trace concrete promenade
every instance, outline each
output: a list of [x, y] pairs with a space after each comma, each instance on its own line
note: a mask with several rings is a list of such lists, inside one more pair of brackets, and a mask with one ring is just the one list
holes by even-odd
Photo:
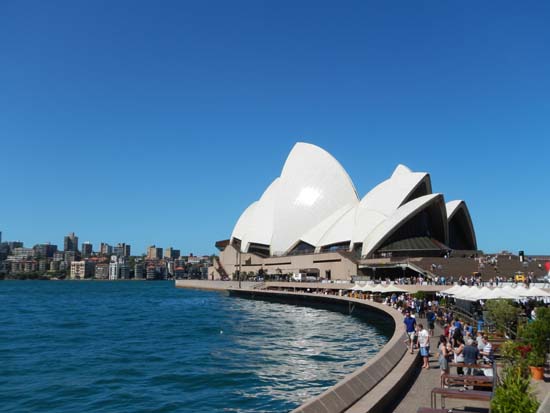
[[[422, 369], [418, 354], [411, 355], [405, 350], [401, 332], [396, 332], [377, 357], [317, 397], [308, 401], [294, 411], [303, 413], [316, 412], [335, 412], [358, 413], [377, 412], [414, 413], [420, 407], [431, 407], [431, 390], [435, 387], [440, 387], [440, 372], [437, 357], [437, 343], [441, 330], [436, 325], [436, 331], [431, 341], [430, 370]], [[338, 392], [338, 386], [345, 385], [347, 381], [362, 373], [364, 369], [380, 358], [388, 358], [383, 354], [387, 352], [394, 363], [393, 367], [385, 369], [385, 377], [376, 380], [376, 384], [364, 383], [368, 388], [366, 393], [358, 398], [342, 391]], [[183, 288], [218, 290], [239, 289], [238, 281], [212, 281], [182, 280], [176, 282], [176, 287]], [[324, 283], [322, 287], [301, 283], [281, 283], [241, 282], [240, 289], [254, 293], [259, 296], [266, 292], [265, 287], [295, 287], [300, 290], [304, 288], [326, 288]], [[487, 402], [481, 402], [447, 399], [445, 407], [482, 413], [489, 411]], [[373, 302], [366, 302], [369, 306], [381, 307], [389, 316], [394, 318], [397, 330], [403, 330], [402, 315], [391, 314], [396, 310]], [[537, 397], [542, 401], [550, 391], [550, 383], [534, 381]], [[359, 300], [342, 297], [303, 293], [304, 298], [313, 296], [328, 297], [343, 301], [364, 302], [367, 300]], [[441, 286], [413, 286], [408, 287], [412, 293], [418, 290], [437, 290], [449, 287]], [[326, 403], [314, 404], [316, 399], [328, 398], [336, 403], [332, 406]], [[355, 399], [344, 409], [342, 399]], [[350, 287], [335, 284], [336, 288], [344, 289]], [[367, 378], [371, 373], [364, 373], [363, 377]], [[427, 326], [426, 320], [418, 320]], [[456, 373], [455, 368], [451, 368], [451, 373]], [[439, 397], [436, 406], [441, 406]], [[291, 295], [302, 295], [298, 292]]]

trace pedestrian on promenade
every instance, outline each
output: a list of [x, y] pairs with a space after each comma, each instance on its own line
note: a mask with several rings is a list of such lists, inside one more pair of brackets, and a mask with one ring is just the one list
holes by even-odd
[[466, 375], [473, 375], [473, 369], [472, 365], [475, 365], [479, 356], [479, 351], [477, 347], [476, 343], [472, 338], [468, 337], [466, 340], [466, 345], [463, 351], [464, 358], [464, 362], [466, 367]]
[[441, 376], [449, 373], [449, 367], [448, 360], [450, 353], [447, 346], [448, 345], [447, 341], [447, 337], [445, 335], [441, 335], [439, 340], [438, 347], [438, 359], [440, 367], [440, 372]]
[[434, 331], [435, 325], [436, 315], [432, 309], [431, 306], [426, 314], [426, 319], [427, 317], [429, 335], [432, 337], [434, 336]]
[[[453, 342], [454, 362], [457, 363], [464, 363], [464, 353], [463, 355], [464, 347], [464, 343], [463, 336], [459, 334], [455, 334], [453, 338]], [[463, 375], [464, 373], [463, 368], [458, 366], [457, 367], [457, 374], [459, 375]]]
[[423, 363], [422, 368], [428, 369], [430, 368], [429, 363], [429, 352], [430, 336], [428, 332], [424, 327], [423, 324], [418, 324], [418, 341], [420, 348], [420, 353], [423, 358]]
[[415, 318], [411, 317], [410, 311], [408, 309], [405, 313], [404, 323], [406, 327], [406, 331], [408, 336], [408, 344], [410, 349], [410, 353], [413, 354], [413, 347], [414, 339], [416, 332], [415, 328], [416, 326], [416, 322]]

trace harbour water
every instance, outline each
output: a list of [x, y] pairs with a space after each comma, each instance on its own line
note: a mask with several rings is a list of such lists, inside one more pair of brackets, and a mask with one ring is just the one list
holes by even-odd
[[374, 356], [386, 342], [392, 332], [384, 321], [376, 317], [365, 319], [332, 311], [228, 297], [225, 293], [175, 289], [172, 282], [115, 282], [83, 281], [79, 282], [3, 281], [0, 285], [0, 407], [4, 412], [287, 412], [327, 388]]

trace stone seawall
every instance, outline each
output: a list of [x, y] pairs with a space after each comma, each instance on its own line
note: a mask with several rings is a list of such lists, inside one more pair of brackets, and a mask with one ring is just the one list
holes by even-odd
[[[395, 327], [393, 335], [379, 353], [364, 365], [319, 395], [307, 401], [291, 413], [386, 413], [392, 411], [394, 405], [408, 390], [412, 379], [419, 366], [418, 354], [409, 355], [404, 342], [407, 338], [401, 313], [387, 306], [372, 301], [329, 295], [279, 291], [268, 291], [261, 288], [266, 284], [255, 282], [242, 282], [240, 288], [238, 281], [215, 281], [184, 280], [175, 282], [177, 287], [216, 290], [224, 290], [235, 296], [305, 305], [324, 305], [328, 308], [337, 306], [347, 311], [357, 308], [367, 311], [375, 311], [389, 318]], [[284, 286], [290, 286], [288, 282]], [[299, 284], [300, 288], [305, 284]]]
[[328, 308], [337, 305], [343, 306], [349, 310], [357, 307], [383, 314], [388, 317], [395, 327], [393, 336], [380, 352], [366, 364], [318, 396], [309, 400], [291, 413], [330, 413], [389, 412], [400, 395], [405, 394], [411, 378], [418, 364], [418, 356], [406, 354], [407, 350], [404, 342], [407, 338], [401, 313], [386, 306], [374, 302], [327, 295], [259, 290], [230, 289], [229, 294], [235, 296], [306, 305], [326, 303]]

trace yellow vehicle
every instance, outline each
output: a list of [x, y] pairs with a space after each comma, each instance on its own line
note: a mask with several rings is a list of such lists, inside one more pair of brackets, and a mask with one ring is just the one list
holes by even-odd
[[526, 280], [525, 274], [522, 272], [516, 272], [514, 277], [514, 281], [517, 282], [525, 282]]

